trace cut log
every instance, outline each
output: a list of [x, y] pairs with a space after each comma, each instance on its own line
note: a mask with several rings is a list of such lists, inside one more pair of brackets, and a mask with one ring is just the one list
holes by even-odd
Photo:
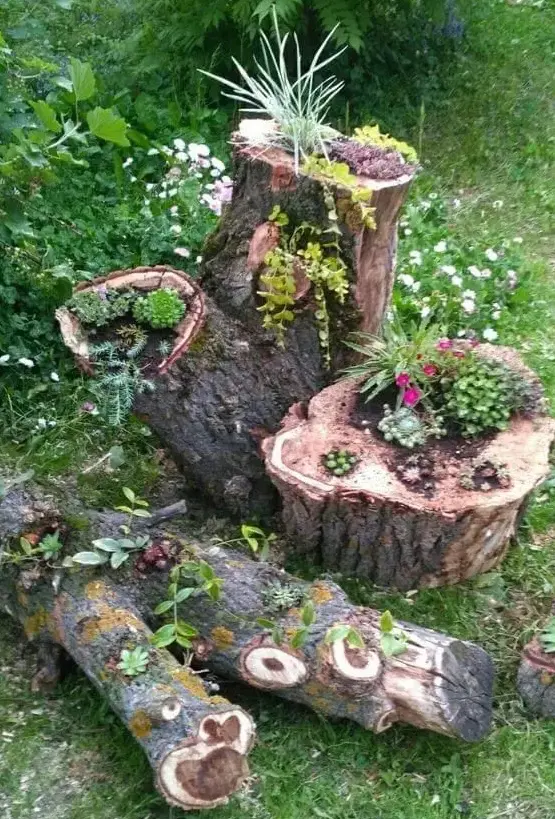
[[[248, 776], [247, 755], [254, 741], [254, 725], [249, 715], [223, 698], [210, 696], [198, 675], [180, 664], [168, 651], [154, 648], [150, 642], [151, 633], [139, 610], [117, 585], [94, 579], [90, 572], [53, 571], [36, 562], [30, 569], [3, 565], [0, 577], [0, 608], [21, 622], [29, 639], [38, 641], [40, 667], [32, 682], [33, 691], [43, 691], [56, 683], [60, 675], [60, 646], [72, 657], [122, 720], [145, 752], [155, 773], [157, 787], [168, 803], [186, 810], [212, 807], [224, 804]], [[29, 534], [28, 526], [42, 525], [45, 513], [51, 526], [56, 509], [47, 501], [39, 506], [36, 502], [20, 507], [19, 527], [10, 531]], [[148, 657], [147, 669], [135, 676], [127, 676], [119, 667], [121, 651], [142, 648]], [[32, 499], [34, 492], [20, 489], [9, 494], [0, 505], [0, 527], [13, 526], [15, 502], [24, 498]], [[117, 537], [117, 526], [112, 522], [112, 530]], [[97, 522], [103, 518], [92, 513]]]
[[[208, 241], [201, 270], [203, 293], [193, 284], [198, 310], [188, 312], [183, 323], [187, 325], [156, 381], [156, 391], [138, 396], [134, 408], [154, 430], [193, 483], [220, 504], [242, 517], [252, 514], [267, 515], [276, 510], [278, 497], [265, 472], [259, 453], [260, 438], [276, 430], [284, 414], [293, 403], [307, 400], [330, 380], [315, 318], [315, 302], [309, 282], [300, 269], [295, 271], [297, 286], [294, 320], [286, 331], [283, 348], [277, 345], [274, 332], [262, 327], [260, 279], [266, 253], [279, 238], [279, 227], [267, 220], [276, 205], [289, 215], [292, 227], [306, 221], [323, 231], [329, 227], [322, 179], [294, 174], [292, 157], [281, 151], [236, 149], [234, 194], [217, 231]], [[389, 300], [393, 281], [398, 216], [415, 169], [409, 166], [406, 175], [388, 182], [358, 177], [359, 186], [373, 188], [371, 206], [375, 208], [376, 230], [341, 223], [341, 254], [346, 264], [350, 290], [342, 306], [330, 295], [332, 369], [345, 362], [347, 348], [341, 343], [352, 329], [378, 330]], [[87, 353], [66, 310], [58, 313], [66, 342], [82, 367]], [[136, 270], [122, 271], [87, 285], [137, 284]], [[139, 269], [148, 286], [155, 286], [156, 277], [179, 274], [167, 268]], [[350, 203], [350, 190], [331, 184], [337, 203]]]
[[520, 694], [529, 711], [534, 714], [541, 717], [555, 719], [555, 655], [544, 653], [537, 637], [525, 646], [522, 652], [522, 657], [517, 677], [517, 686]]
[[[282, 497], [284, 525], [293, 551], [326, 568], [373, 581], [378, 584], [403, 590], [456, 583], [496, 567], [504, 557], [523, 506], [531, 492], [549, 473], [548, 455], [555, 433], [555, 423], [545, 415], [529, 419], [515, 416], [508, 429], [485, 441], [479, 459], [507, 465], [510, 485], [485, 491], [463, 489], [459, 480], [470, 463], [459, 452], [447, 453], [433, 465], [432, 488], [427, 492], [406, 482], [391, 462], [399, 463], [403, 450], [385, 441], [379, 432], [354, 425], [351, 420], [357, 403], [359, 383], [343, 381], [329, 387], [312, 399], [306, 412], [299, 406], [292, 408], [279, 433], [263, 442], [267, 469]], [[354, 470], [337, 478], [325, 468], [324, 457], [333, 450], [347, 450], [358, 458]], [[404, 449], [407, 459], [415, 453]]]
[[[102, 626], [116, 612], [125, 612], [123, 620], [139, 630], [132, 640], [146, 639], [143, 623], [155, 624], [154, 608], [166, 597], [171, 563], [203, 559], [223, 582], [220, 601], [216, 604], [204, 595], [193, 596], [179, 606], [180, 617], [198, 629], [195, 651], [200, 662], [224, 677], [239, 680], [334, 717], [348, 718], [377, 733], [399, 721], [470, 741], [480, 739], [488, 729], [491, 717], [493, 668], [489, 655], [476, 645], [410, 624], [396, 623], [407, 645], [398, 656], [385, 656], [382, 647], [378, 611], [351, 606], [344, 592], [332, 582], [306, 583], [268, 564], [254, 561], [244, 554], [197, 542], [181, 529], [179, 538], [168, 536], [166, 553], [172, 555], [169, 567], [143, 569], [124, 566], [115, 573], [103, 570], [106, 580], [95, 569], [63, 574], [54, 593], [49, 571], [44, 568], [29, 582], [21, 599], [22, 577], [9, 572], [0, 577], [0, 603], [26, 624], [27, 632], [47, 630], [50, 636], [64, 645], [128, 721], [130, 712], [121, 708], [121, 686], [110, 673], [106, 682], [98, 676], [130, 635], [119, 631], [120, 614], [105, 638]], [[90, 514], [90, 536], [117, 536], [119, 516]], [[302, 627], [299, 608], [311, 600], [316, 615], [297, 649], [291, 645], [295, 633]], [[330, 630], [341, 625], [355, 629], [364, 645], [360, 649], [341, 639], [328, 643]], [[99, 660], [88, 656], [96, 644], [83, 641], [83, 631], [105, 648]], [[189, 730], [199, 740], [203, 716]], [[167, 660], [154, 663], [158, 676], [167, 666]], [[236, 715], [231, 706], [224, 705], [221, 712]], [[243, 747], [253, 732], [245, 727]], [[170, 694], [181, 699], [185, 694], [179, 689]], [[155, 543], [165, 536], [154, 531]], [[273, 629], [260, 618], [274, 621]], [[201, 700], [210, 709], [210, 700]]]

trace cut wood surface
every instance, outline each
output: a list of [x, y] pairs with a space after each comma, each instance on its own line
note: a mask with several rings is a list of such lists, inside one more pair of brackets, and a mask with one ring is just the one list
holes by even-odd
[[555, 654], [548, 654], [542, 650], [539, 640], [536, 638], [525, 646], [522, 652], [522, 657], [517, 677], [517, 686], [520, 694], [530, 712], [541, 717], [555, 719]]
[[[330, 716], [350, 719], [377, 733], [400, 721], [470, 741], [480, 739], [489, 728], [491, 717], [493, 668], [488, 654], [474, 644], [410, 624], [396, 623], [406, 638], [406, 650], [397, 656], [383, 655], [378, 611], [353, 606], [339, 587], [328, 581], [304, 582], [271, 565], [251, 560], [249, 556], [196, 540], [180, 527], [179, 538], [152, 529], [156, 543], [165, 539], [171, 559], [166, 567], [141, 570], [127, 565], [115, 572], [102, 568], [54, 572], [41, 564], [30, 573], [11, 567], [0, 576], [0, 605], [23, 623], [28, 636], [58, 641], [77, 661], [128, 724], [138, 708], [151, 714], [159, 713], [159, 702], [152, 692], [159, 686], [174, 684], [169, 696], [182, 704], [180, 730], [164, 729], [163, 747], [169, 752], [182, 743], [205, 743], [198, 752], [211, 772], [213, 763], [226, 783], [227, 794], [211, 791], [214, 800], [225, 798], [241, 781], [245, 767], [236, 754], [245, 755], [252, 737], [252, 725], [244, 713], [227, 703], [217, 704], [204, 693], [201, 682], [187, 670], [183, 676], [167, 652], [154, 652], [148, 676], [125, 682], [113, 668], [113, 660], [128, 642], [146, 645], [149, 633], [144, 623], [155, 623], [154, 609], [167, 595], [170, 565], [190, 559], [206, 561], [223, 582], [220, 601], [216, 604], [204, 595], [191, 597], [179, 606], [179, 616], [200, 632], [194, 648], [200, 663], [226, 678], [237, 679], [299, 703]], [[89, 513], [87, 537], [117, 536], [121, 515]], [[301, 645], [292, 649], [291, 640], [301, 626], [300, 608], [311, 600], [316, 614]], [[228, 726], [216, 731], [211, 756], [203, 734], [204, 720], [214, 713], [228, 715], [215, 720]], [[343, 638], [328, 643], [329, 630], [337, 626], [353, 627], [364, 644], [356, 648]], [[275, 606], [276, 593], [286, 590], [294, 594], [284, 609]], [[140, 738], [158, 771], [162, 752], [145, 742]], [[196, 784], [196, 791], [175, 798], [193, 804], [201, 792]], [[230, 717], [242, 729], [238, 738], [225, 721]], [[67, 532], [68, 550], [83, 534]], [[174, 798], [158, 775], [160, 787], [169, 800]], [[159, 737], [160, 727], [152, 727], [152, 742]], [[258, 621], [272, 619], [275, 629]], [[187, 692], [194, 695], [194, 702], [186, 701]], [[195, 769], [202, 780], [204, 771]], [[284, 636], [278, 640], [274, 629]]]
[[[479, 457], [507, 465], [511, 486], [486, 492], [464, 490], [459, 482], [464, 463], [454, 452], [434, 468], [434, 490], [428, 494], [412, 490], [391, 468], [392, 456], [403, 450], [385, 441], [379, 432], [356, 427], [349, 421], [358, 399], [359, 383], [345, 380], [325, 389], [310, 401], [306, 412], [299, 406], [292, 408], [279, 433], [263, 442], [267, 470], [282, 498], [284, 524], [294, 551], [327, 568], [372, 580], [381, 585], [406, 589], [455, 583], [495, 567], [505, 555], [520, 512], [530, 493], [549, 473], [548, 453], [555, 434], [555, 422], [546, 416], [529, 419], [515, 416], [508, 429], [485, 441]], [[329, 451], [345, 449], [359, 458], [356, 467], [343, 477], [335, 477], [324, 468], [323, 458]]]

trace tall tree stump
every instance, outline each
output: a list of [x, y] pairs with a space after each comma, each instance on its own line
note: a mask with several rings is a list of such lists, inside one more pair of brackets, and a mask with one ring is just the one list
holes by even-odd
[[[506, 464], [510, 485], [485, 491], [463, 489], [460, 480], [469, 463], [461, 459], [456, 451], [434, 467], [432, 493], [413, 490], [391, 464], [402, 448], [387, 443], [377, 431], [354, 426], [350, 420], [357, 403], [359, 384], [345, 380], [327, 388], [310, 401], [306, 414], [300, 406], [292, 408], [280, 432], [264, 441], [266, 469], [280, 492], [283, 505], [283, 520], [293, 551], [328, 569], [404, 590], [459, 582], [498, 565], [506, 552], [521, 510], [530, 493], [549, 473], [548, 455], [555, 432], [555, 423], [545, 415], [530, 419], [515, 416], [508, 429], [485, 441], [479, 455], [482, 460]], [[333, 450], [349, 450], [359, 459], [356, 467], [348, 474], [337, 478], [324, 469], [324, 455]]]
[[[277, 428], [284, 414], [293, 403], [308, 399], [328, 382], [333, 369], [345, 361], [346, 349], [342, 342], [351, 330], [363, 329], [378, 332], [393, 286], [398, 216], [414, 173], [413, 165], [399, 178], [386, 181], [357, 177], [358, 187], [373, 190], [368, 205], [375, 209], [375, 230], [349, 219], [352, 190], [313, 175], [294, 173], [293, 157], [280, 150], [235, 148], [234, 193], [215, 234], [208, 240], [201, 271], [203, 292], [195, 292], [194, 301], [199, 310], [184, 319], [185, 330], [157, 378], [155, 392], [138, 396], [135, 406], [183, 468], [193, 484], [232, 511], [243, 516], [254, 513], [265, 515], [275, 510], [277, 498], [259, 455], [259, 439]], [[263, 327], [260, 292], [265, 256], [279, 241], [280, 226], [268, 219], [276, 205], [287, 214], [292, 228], [306, 222], [321, 232], [330, 228], [326, 198], [331, 195], [344, 219], [340, 221], [339, 252], [347, 267], [348, 289], [343, 305], [331, 294], [327, 300], [331, 320], [329, 343], [330, 363], [321, 343], [314, 289], [301, 270], [296, 270], [298, 285], [292, 310], [294, 318], [286, 330], [283, 347], [278, 345], [274, 332]], [[134, 271], [122, 271], [97, 281], [110, 287], [138, 281]], [[79, 341], [71, 343], [71, 317], [61, 310], [65, 340], [83, 365], [83, 356]], [[151, 276], [144, 267], [138, 272], [149, 281], [166, 277], [177, 273], [167, 268], [153, 268]]]

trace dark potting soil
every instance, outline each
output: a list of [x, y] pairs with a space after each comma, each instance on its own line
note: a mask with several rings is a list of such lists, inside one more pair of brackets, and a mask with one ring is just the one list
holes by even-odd
[[427, 497], [433, 497], [436, 485], [443, 471], [443, 467], [453, 461], [461, 462], [474, 460], [494, 436], [494, 431], [477, 439], [467, 439], [452, 432], [441, 439], [429, 438], [424, 445], [409, 449], [392, 442], [386, 442], [378, 428], [378, 423], [383, 419], [384, 403], [394, 408], [398, 391], [393, 389], [382, 393], [367, 403], [364, 395], [358, 394], [357, 400], [348, 422], [357, 429], [371, 431], [383, 444], [387, 451], [385, 462], [389, 470], [411, 490], [423, 494]]
[[385, 149], [378, 146], [365, 145], [351, 139], [339, 139], [330, 143], [329, 150], [329, 159], [346, 163], [352, 173], [379, 180], [395, 179], [403, 175], [414, 171], [415, 166], [404, 161], [398, 151]]
[[155, 329], [138, 325], [132, 314], [128, 314], [116, 319], [104, 327], [88, 330], [92, 345], [108, 341], [114, 343], [124, 352], [132, 347], [132, 343], [125, 343], [118, 331], [128, 326], [140, 326], [145, 332], [147, 336], [146, 345], [137, 357], [137, 361], [145, 378], [151, 378], [156, 375], [158, 366], [167, 356], [161, 354], [158, 348], [161, 342], [167, 342], [170, 352], [175, 342], [175, 332], [171, 329]]

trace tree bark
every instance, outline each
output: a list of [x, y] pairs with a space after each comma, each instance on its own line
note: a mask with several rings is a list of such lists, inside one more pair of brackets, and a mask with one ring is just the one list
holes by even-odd
[[[402, 448], [386, 443], [380, 433], [355, 427], [349, 420], [358, 399], [358, 383], [344, 381], [327, 388], [312, 399], [307, 410], [293, 406], [279, 433], [263, 442], [267, 471], [279, 490], [283, 506], [282, 517], [293, 551], [326, 568], [403, 590], [455, 583], [495, 567], [504, 557], [522, 509], [530, 493], [549, 473], [548, 453], [555, 433], [555, 423], [546, 416], [513, 419], [509, 428], [484, 443], [480, 458], [507, 465], [511, 486], [483, 491], [463, 489], [458, 479], [468, 463], [457, 454], [441, 457], [433, 467], [435, 484], [431, 494], [411, 489], [391, 466], [392, 459], [403, 455]], [[359, 458], [355, 469], [341, 477], [332, 476], [325, 468], [322, 460], [328, 452], [345, 449]], [[407, 459], [415, 453], [405, 449]]]
[[[179, 606], [179, 615], [200, 632], [195, 648], [199, 662], [225, 677], [238, 679], [334, 717], [348, 718], [377, 733], [399, 721], [470, 741], [480, 739], [488, 729], [491, 717], [493, 668], [490, 658], [479, 646], [405, 623], [396, 624], [405, 637], [405, 650], [397, 656], [383, 655], [378, 611], [352, 606], [343, 591], [331, 582], [306, 583], [268, 564], [256, 562], [241, 553], [197, 542], [182, 531], [166, 539], [172, 564], [186, 560], [204, 560], [224, 582], [218, 604], [201, 595], [191, 597]], [[103, 570], [58, 573], [54, 591], [50, 570], [40, 566], [30, 578], [13, 570], [0, 576], [0, 603], [22, 621], [31, 637], [45, 631], [69, 651], [128, 722], [136, 703], [121, 706], [122, 686], [100, 678], [108, 660], [116, 655], [132, 627], [134, 641], [149, 639], [145, 624], [155, 625], [154, 609], [167, 595], [169, 566], [142, 571], [127, 565], [115, 572]], [[87, 537], [117, 536], [119, 516], [91, 514]], [[298, 649], [291, 646], [292, 637], [301, 627], [299, 607], [312, 600], [316, 616]], [[355, 628], [365, 647], [354, 648], [342, 638], [328, 645], [327, 636], [336, 625]], [[203, 718], [194, 712], [196, 734], [187, 722], [186, 729], [201, 742]], [[166, 663], [156, 662], [156, 674], [164, 674], [162, 684], [174, 678]], [[283, 610], [275, 605], [284, 589], [295, 592]], [[241, 721], [241, 711], [226, 704], [216, 709]], [[253, 729], [244, 728], [240, 748], [245, 752]], [[259, 618], [273, 619], [276, 628], [258, 622]], [[164, 536], [162, 532], [152, 532], [156, 543]], [[28, 587], [21, 598], [21, 586], [25, 581]], [[188, 702], [182, 711], [189, 713], [192, 707]], [[210, 708], [210, 702], [202, 699], [202, 707]], [[173, 696], [185, 697], [180, 688]], [[284, 636], [278, 641], [276, 629]]]
[[[194, 485], [238, 515], [270, 515], [277, 507], [278, 498], [264, 470], [259, 453], [260, 438], [276, 430], [289, 407], [295, 402], [307, 400], [330, 380], [330, 373], [344, 362], [347, 351], [342, 342], [352, 330], [378, 331], [390, 297], [394, 273], [398, 217], [415, 169], [409, 166], [406, 175], [385, 182], [357, 176], [357, 184], [373, 191], [369, 205], [375, 208], [376, 229], [352, 223], [350, 189], [305, 174], [295, 175], [292, 157], [282, 151], [235, 149], [234, 194], [215, 234], [208, 241], [201, 270], [203, 292], [190, 282], [198, 310], [187, 313], [182, 323], [187, 325], [170, 358], [161, 366], [155, 392], [137, 396], [135, 407], [168, 448]], [[295, 317], [285, 334], [284, 347], [277, 346], [274, 331], [263, 329], [259, 294], [265, 254], [278, 241], [279, 228], [267, 219], [276, 205], [288, 215], [292, 228], [306, 222], [320, 231], [329, 229], [328, 208], [324, 200], [324, 187], [333, 194], [341, 220], [340, 253], [346, 264], [349, 288], [344, 304], [329, 296], [331, 368], [321, 347], [315, 315], [316, 303], [307, 277], [300, 281], [293, 310]], [[142, 287], [164, 286], [165, 279], [179, 279], [180, 273], [169, 268], [138, 269], [145, 283], [135, 284], [137, 271], [122, 271], [87, 285], [119, 286], [116, 281]], [[76, 332], [67, 309], [57, 312], [66, 342], [83, 367], [83, 341]]]
[[[182, 665], [167, 651], [154, 648], [150, 642], [152, 633], [145, 623], [140, 609], [117, 583], [97, 579], [90, 571], [78, 572], [49, 568], [37, 561], [23, 564], [32, 568], [19, 569], [5, 563], [0, 574], [0, 607], [22, 624], [27, 637], [38, 642], [40, 667], [32, 682], [33, 691], [44, 690], [56, 683], [60, 675], [60, 646], [72, 657], [122, 720], [146, 754], [155, 774], [156, 786], [168, 803], [186, 810], [212, 807], [226, 803], [249, 774], [246, 757], [254, 741], [254, 725], [249, 715], [223, 698], [210, 696], [200, 677]], [[60, 512], [47, 500], [37, 503], [37, 488], [21, 488], [8, 494], [0, 504], [0, 530], [6, 535], [28, 534], [38, 527], [38, 536], [61, 519]], [[126, 676], [118, 666], [122, 650], [142, 647], [148, 654], [148, 667], [136, 676]], [[117, 537], [119, 517], [91, 514], [100, 531], [109, 522], [110, 531]], [[19, 505], [20, 514], [17, 522], [15, 510]]]
[[546, 654], [542, 649], [538, 640], [534, 639], [523, 648], [521, 663], [517, 677], [517, 686], [520, 694], [530, 712], [541, 717], [555, 719], [555, 655]]

